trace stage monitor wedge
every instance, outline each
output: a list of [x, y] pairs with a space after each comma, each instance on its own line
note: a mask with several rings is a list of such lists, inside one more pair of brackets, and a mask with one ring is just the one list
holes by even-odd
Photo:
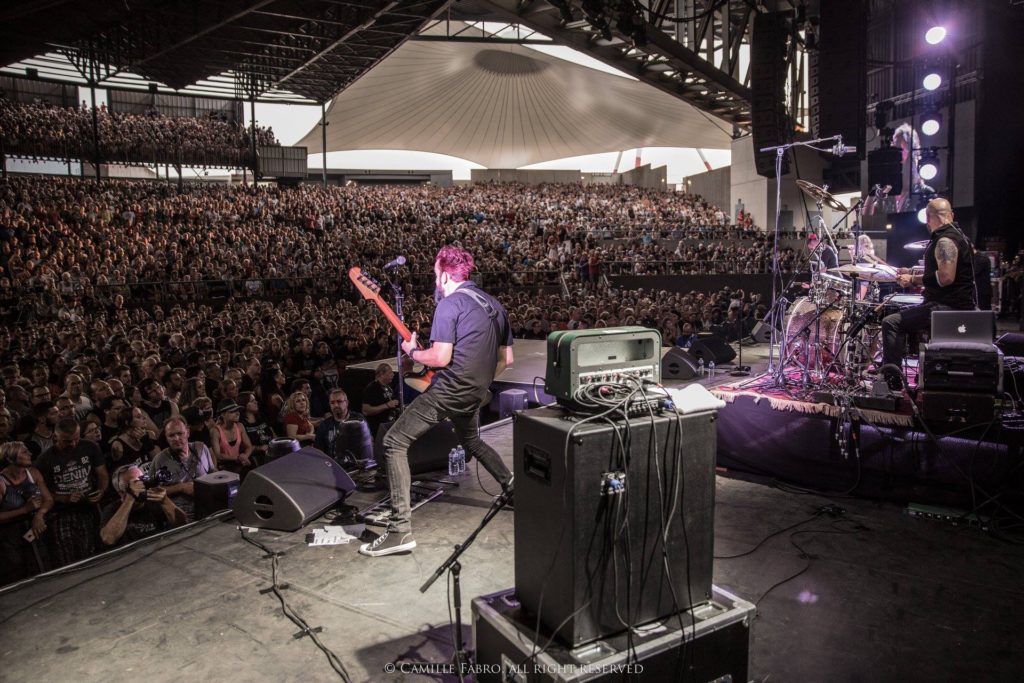
[[236, 519], [244, 526], [287, 531], [297, 530], [345, 498], [355, 487], [353, 480], [340, 465], [318, 449], [307, 447], [269, 462], [249, 472], [238, 491], [233, 508]]

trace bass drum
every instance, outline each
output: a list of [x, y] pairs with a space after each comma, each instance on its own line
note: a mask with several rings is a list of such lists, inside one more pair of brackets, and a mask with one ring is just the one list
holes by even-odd
[[[828, 308], [823, 310], [817, 322], [815, 320], [817, 309], [813, 301], [804, 296], [795, 300], [788, 310], [784, 318], [783, 332], [784, 356], [788, 362], [803, 366], [806, 360], [808, 368], [813, 368], [819, 359], [822, 369], [835, 360], [842, 342], [842, 334], [844, 310], [836, 308]], [[818, 342], [815, 347], [816, 332]]]

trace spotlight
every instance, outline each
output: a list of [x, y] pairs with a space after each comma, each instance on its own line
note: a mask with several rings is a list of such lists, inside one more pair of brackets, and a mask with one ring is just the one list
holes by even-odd
[[917, 217], [920, 223], [925, 224], [927, 223], [927, 217], [926, 213], [927, 209], [922, 207], [917, 213]]
[[922, 150], [918, 170], [920, 177], [924, 180], [928, 181], [932, 180], [938, 175], [939, 169], [939, 162], [937, 153], [935, 149], [931, 148], [932, 149]]
[[937, 113], [927, 113], [923, 118], [921, 125], [921, 132], [925, 135], [932, 136], [939, 132], [941, 125], [941, 116]]
[[938, 73], [932, 72], [925, 76], [923, 80], [923, 86], [926, 90], [933, 91], [940, 87], [942, 83], [942, 78]]
[[936, 45], [943, 41], [947, 34], [947, 32], [945, 28], [941, 26], [934, 26], [926, 32], [925, 37], [926, 42], [931, 45]]

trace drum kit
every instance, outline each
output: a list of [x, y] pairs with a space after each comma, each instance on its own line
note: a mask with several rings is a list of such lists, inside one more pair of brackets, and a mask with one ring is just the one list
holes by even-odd
[[[897, 281], [898, 271], [884, 263], [855, 263], [823, 270], [812, 269], [811, 283], [791, 302], [780, 296], [778, 313], [783, 311], [777, 366], [774, 360], [768, 368], [782, 385], [797, 384], [809, 388], [848, 380], [852, 384], [859, 383], [869, 369], [880, 365], [882, 345], [881, 323], [885, 316], [922, 302], [922, 297], [916, 294], [887, 293]], [[797, 185], [817, 203], [820, 214], [823, 205], [844, 213], [843, 219], [860, 205], [847, 209], [823, 188], [799, 179]], [[915, 250], [926, 249], [928, 241], [908, 243], [905, 248]], [[856, 238], [853, 259], [858, 260]], [[822, 221], [822, 227], [830, 240], [829, 231]]]

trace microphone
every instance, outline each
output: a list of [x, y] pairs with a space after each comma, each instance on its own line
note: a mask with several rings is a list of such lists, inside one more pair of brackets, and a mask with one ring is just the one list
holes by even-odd
[[847, 146], [843, 144], [841, 136], [840, 136], [836, 144], [831, 149], [831, 153], [836, 156], [842, 156], [848, 153], [856, 153], [856, 146]]
[[396, 258], [389, 262], [384, 266], [384, 270], [389, 270], [404, 265], [406, 262], [406, 258], [400, 254]]

